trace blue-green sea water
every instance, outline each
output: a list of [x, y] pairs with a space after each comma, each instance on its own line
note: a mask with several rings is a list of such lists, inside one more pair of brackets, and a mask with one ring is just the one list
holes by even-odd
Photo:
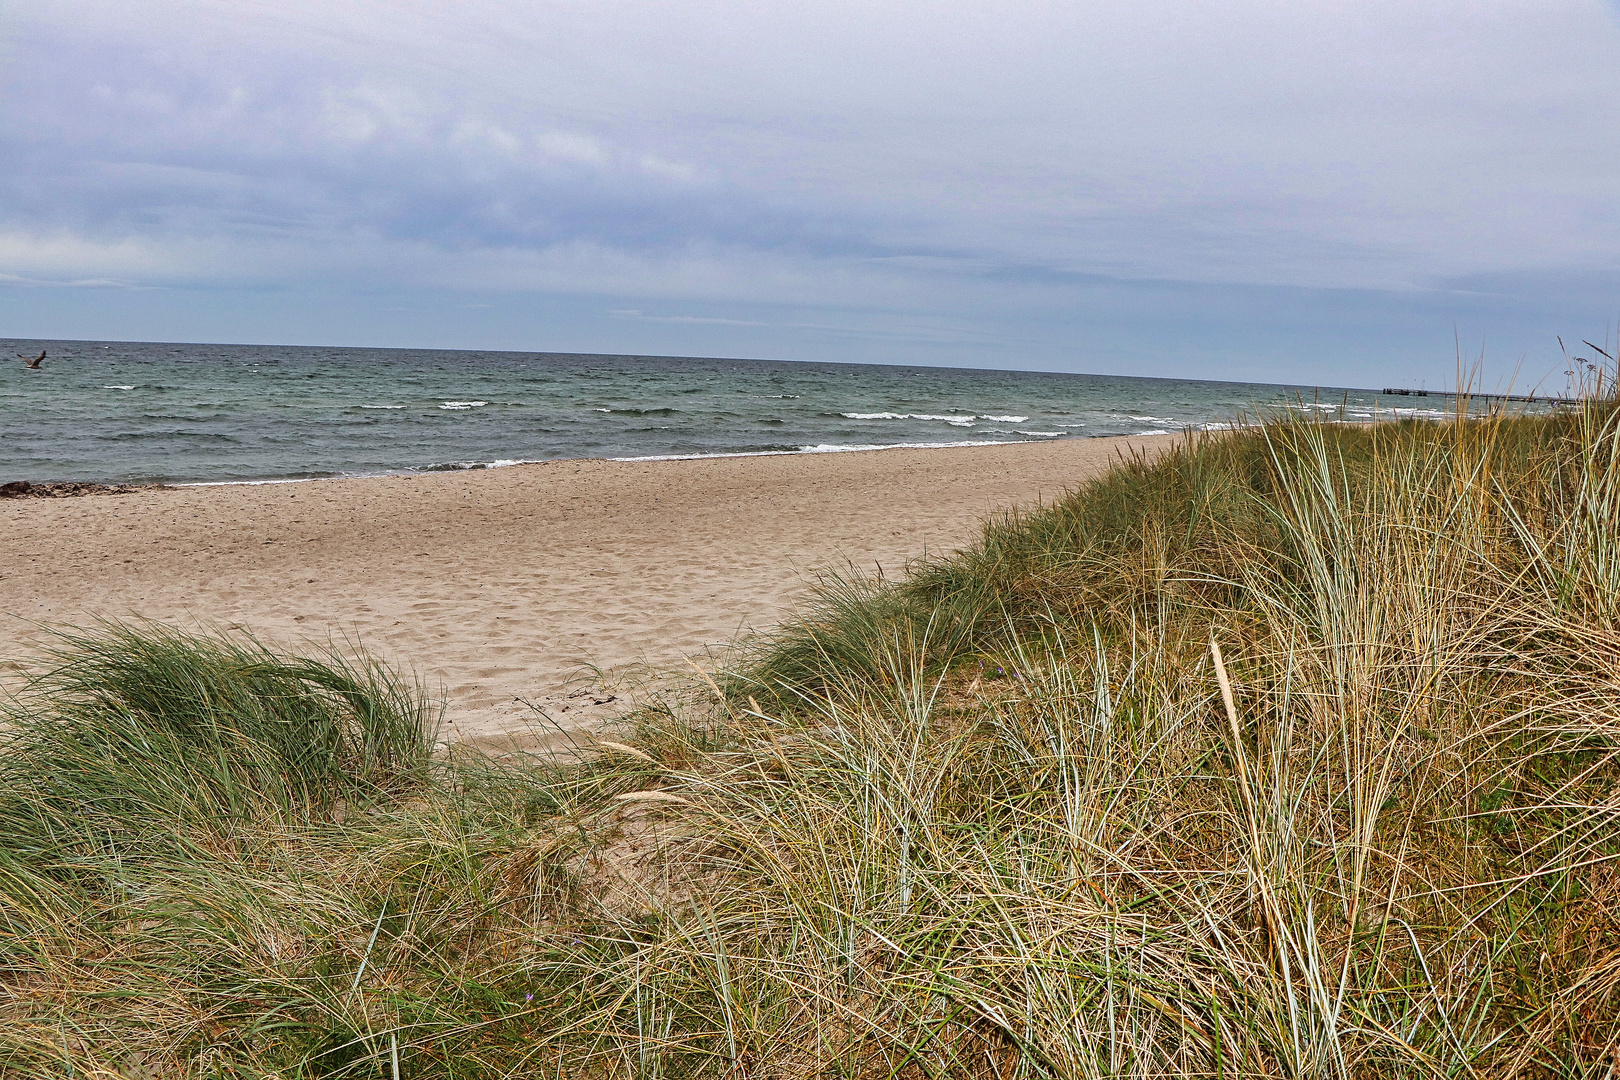
[[[1269, 408], [1344, 409], [1348, 419], [1372, 417], [1375, 403], [1372, 391], [1104, 376], [798, 362], [533, 353], [60, 341], [0, 340], [0, 480], [132, 482], [235, 482], [420, 472], [582, 457], [630, 459], [1007, 443], [1205, 428]], [[28, 370], [13, 354], [35, 355], [48, 352], [41, 370]]]

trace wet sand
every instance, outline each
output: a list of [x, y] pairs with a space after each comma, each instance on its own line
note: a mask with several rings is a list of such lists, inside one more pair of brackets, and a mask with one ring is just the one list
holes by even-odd
[[[1166, 445], [1167, 437], [1133, 437], [1001, 446], [645, 462], [577, 460], [472, 472], [275, 484], [172, 488], [70, 498], [0, 500], [9, 556], [0, 571], [0, 657], [26, 664], [53, 625], [84, 625], [99, 617], [154, 619], [188, 628], [241, 627], [278, 646], [348, 639], [419, 675], [448, 701], [448, 737], [484, 741], [534, 725], [537, 706], [563, 725], [590, 722], [623, 706], [611, 679], [638, 667], [674, 668], [688, 656], [780, 621], [822, 568], [848, 566], [896, 574], [913, 557], [950, 550], [976, 537], [982, 519], [1000, 510], [1052, 499], [1134, 449]], [[593, 664], [611, 677], [604, 692], [581, 667]]]

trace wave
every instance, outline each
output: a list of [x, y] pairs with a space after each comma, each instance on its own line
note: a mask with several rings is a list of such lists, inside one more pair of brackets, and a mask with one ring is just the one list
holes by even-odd
[[941, 421], [957, 426], [968, 427], [973, 426], [979, 420], [997, 423], [1015, 424], [1029, 422], [1029, 416], [982, 414], [901, 414], [889, 412], [875, 413], [856, 413], [845, 412], [838, 414], [843, 418], [859, 420], [904, 420]]
[[[362, 404], [358, 408], [372, 410], [400, 410], [409, 407], [405, 405]], [[446, 403], [440, 408], [444, 408], [454, 403]]]
[[872, 413], [846, 413], [838, 414], [844, 418], [862, 420], [903, 420], [907, 419], [931, 421], [970, 422], [975, 418], [973, 414], [940, 415], [932, 414], [899, 414], [890, 412]]
[[172, 429], [104, 434], [93, 436], [97, 441], [122, 442], [156, 439], [185, 439], [234, 443], [241, 442], [235, 436], [213, 432], [177, 430]]
[[488, 401], [447, 401], [439, 404], [438, 408], [445, 410], [464, 410], [488, 406]]
[[493, 461], [483, 462], [451, 462], [432, 464], [421, 468], [419, 472], [442, 472], [480, 470], [508, 467], [515, 465], [536, 463], [525, 459], [498, 459]]
[[1450, 420], [1454, 414], [1448, 410], [1425, 408], [1388, 408], [1379, 411], [1383, 413], [1393, 414], [1398, 417], [1439, 420]]
[[969, 440], [965, 441], [880, 444], [821, 444], [801, 446], [792, 449], [635, 456], [610, 458], [606, 460], [627, 462], [695, 460], [725, 458], [854, 452], [906, 449], [937, 449], [984, 446], [1011, 445], [1024, 440]]
[[[333, 474], [326, 474], [321, 476], [286, 478], [214, 481], [183, 481], [170, 484], [171, 487], [236, 486], [256, 486], [305, 483], [322, 480], [346, 478]], [[394, 475], [392, 474], [370, 474], [374, 475]]]
[[106, 385], [101, 388], [107, 389], [128, 390], [132, 390], [137, 387], [133, 385], [118, 385]]

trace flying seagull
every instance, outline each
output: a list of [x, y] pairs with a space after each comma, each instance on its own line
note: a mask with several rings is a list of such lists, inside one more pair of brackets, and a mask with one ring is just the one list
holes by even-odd
[[17, 353], [18, 358], [24, 360], [28, 369], [41, 369], [41, 363], [46, 357], [47, 353], [43, 350], [38, 357], [30, 358]]

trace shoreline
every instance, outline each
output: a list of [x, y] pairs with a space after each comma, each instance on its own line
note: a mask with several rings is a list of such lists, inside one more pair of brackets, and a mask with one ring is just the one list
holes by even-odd
[[[248, 486], [394, 478], [407, 478], [446, 474], [478, 473], [514, 467], [564, 464], [576, 461], [599, 461], [633, 463], [767, 457], [785, 457], [837, 453], [861, 453], [896, 450], [929, 450], [971, 447], [1016, 445], [1057, 440], [1030, 440], [1026, 439], [840, 446], [810, 447], [793, 450], [770, 450], [619, 457], [596, 457], [529, 459], [505, 459], [462, 466], [432, 466], [418, 470], [316, 477], [304, 477], [217, 481], [175, 481], [140, 486], [178, 488]], [[1128, 436], [1073, 436], [1080, 439], [1134, 437], [1174, 433], [1149, 432]]]
[[[62, 493], [67, 494], [126, 494], [135, 490], [276, 485], [418, 477], [446, 474], [476, 473], [515, 467], [565, 464], [577, 461], [598, 461], [636, 463], [768, 457], [792, 457], [813, 455], [908, 450], [931, 450], [1020, 445], [1042, 445], [1054, 442], [1147, 438], [1214, 430], [1225, 425], [1206, 425], [1173, 431], [1155, 430], [1113, 435], [1068, 435], [1051, 439], [968, 440], [964, 441], [811, 446], [792, 450], [751, 450], [747, 451], [606, 457], [596, 456], [531, 459], [504, 459], [453, 466], [430, 466], [415, 470], [399, 470], [326, 476], [282, 477], [224, 480], [115, 481], [85, 480], [19, 481], [37, 489], [60, 488], [100, 489]], [[4, 498], [4, 488], [11, 485], [0, 483], [0, 498]]]
[[45, 643], [49, 626], [85, 626], [98, 619], [150, 619], [188, 629], [241, 629], [294, 649], [357, 640], [379, 659], [417, 674], [448, 699], [447, 737], [460, 741], [501, 740], [544, 721], [537, 707], [564, 728], [597, 722], [624, 707], [615, 694], [587, 694], [589, 664], [612, 679], [639, 670], [676, 669], [686, 657], [779, 623], [824, 569], [850, 566], [894, 572], [914, 558], [953, 549], [976, 538], [985, 517], [1052, 498], [1106, 469], [1120, 454], [1161, 445], [1174, 435], [1053, 440], [963, 447], [646, 461], [570, 459], [494, 469], [330, 479], [327, 484], [228, 484], [152, 487], [104, 498], [20, 498], [0, 501], [13, 557], [0, 571], [0, 656], [14, 672]]

